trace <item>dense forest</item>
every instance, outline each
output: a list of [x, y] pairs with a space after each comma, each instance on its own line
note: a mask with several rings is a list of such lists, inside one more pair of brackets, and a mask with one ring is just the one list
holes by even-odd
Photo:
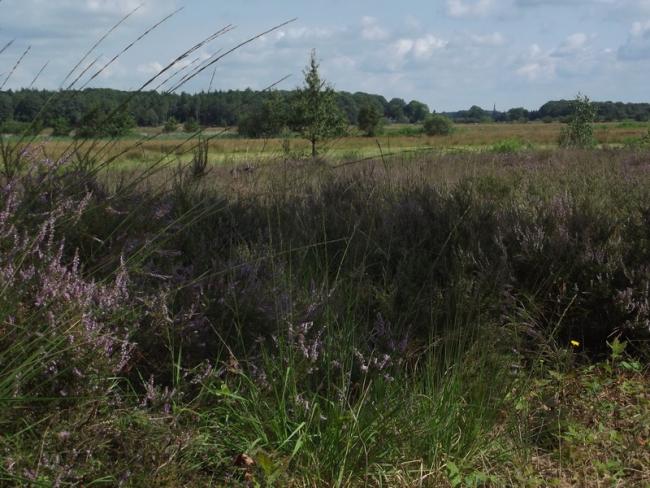
[[[62, 135], [71, 129], [92, 126], [94, 120], [100, 120], [106, 125], [105, 114], [119, 112], [122, 118], [117, 124], [137, 126], [160, 126], [171, 120], [184, 124], [189, 122], [207, 126], [239, 126], [249, 122], [264, 123], [287, 108], [296, 92], [290, 91], [258, 92], [249, 89], [190, 94], [186, 93], [176, 94], [153, 92], [134, 93], [109, 89], [88, 89], [81, 91], [51, 91], [24, 89], [0, 92], [0, 128], [4, 132], [24, 131], [26, 124], [37, 130], [50, 126]], [[372, 107], [388, 121], [398, 123], [418, 123], [423, 121], [431, 110], [426, 104], [415, 100], [408, 102], [399, 98], [388, 100], [383, 96], [364, 93], [336, 92], [336, 103], [351, 124], [357, 125], [360, 111], [365, 107]], [[456, 123], [548, 121], [564, 121], [571, 113], [571, 101], [561, 100], [547, 102], [539, 110], [530, 111], [520, 107], [505, 111], [489, 110], [474, 106], [467, 110], [444, 113]], [[629, 120], [650, 121], [650, 103], [594, 102], [599, 121], [612, 121]], [[255, 127], [250, 132], [255, 133]]]
[[[263, 115], [271, 103], [279, 110], [290, 101], [295, 92], [287, 91], [259, 92], [250, 89], [191, 94], [186, 93], [176, 94], [152, 92], [134, 93], [109, 89], [88, 89], [81, 91], [22, 90], [0, 92], [0, 125], [9, 122], [25, 123], [40, 120], [42, 126], [51, 127], [62, 124], [77, 127], [84, 123], [90, 113], [106, 114], [124, 107], [136, 126], [161, 126], [171, 118], [180, 123], [195, 121], [204, 126], [237, 126], [244, 118]], [[363, 93], [336, 92], [336, 102], [351, 124], [357, 124], [360, 109], [365, 106], [373, 106], [388, 119], [398, 122], [421, 122], [429, 113], [429, 107], [418, 101], [406, 102], [400, 99], [388, 101], [382, 96]]]

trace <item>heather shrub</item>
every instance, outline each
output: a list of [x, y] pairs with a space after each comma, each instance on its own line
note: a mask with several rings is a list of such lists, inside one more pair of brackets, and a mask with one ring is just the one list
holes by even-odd
[[127, 366], [132, 348], [124, 309], [130, 297], [127, 290], [128, 276], [124, 266], [114, 270], [112, 280], [101, 283], [84, 276], [78, 252], [66, 248], [65, 236], [60, 232], [62, 226], [77, 225], [92, 200], [92, 194], [59, 194], [61, 180], [58, 174], [67, 161], [41, 161], [26, 153], [26, 172], [18, 178], [4, 181], [0, 199], [0, 271], [2, 286], [0, 293], [0, 312], [6, 328], [0, 339], [0, 349], [4, 358], [1, 376], [4, 396], [14, 398], [43, 395], [57, 397], [72, 395], [105, 394], [109, 385], [108, 378], [118, 374]]
[[[518, 311], [504, 308], [504, 304], [535, 296], [536, 328], [562, 342], [577, 336], [594, 355], [602, 351], [610, 334], [622, 334], [642, 339], [647, 331], [643, 326], [645, 310], [641, 296], [644, 288], [643, 267], [647, 256], [642, 237], [648, 196], [632, 181], [620, 181], [614, 189], [607, 185], [612, 178], [621, 178], [615, 173], [585, 178], [565, 172], [561, 180], [550, 181], [542, 174], [524, 177], [513, 170], [512, 175], [465, 178], [451, 187], [432, 185], [391, 185], [382, 178], [354, 172], [344, 176], [319, 176], [316, 183], [305, 182], [300, 196], [248, 196], [233, 202], [207, 190], [178, 192], [175, 207], [178, 216], [193, 210], [204, 216], [188, 225], [188, 231], [171, 239], [180, 257], [176, 265], [191, 275], [201, 270], [202, 309], [207, 324], [199, 335], [206, 351], [212, 350], [223, 338], [231, 337], [237, 351], [245, 351], [252, 340], [279, 333], [289, 321], [311, 322], [299, 314], [311, 304], [304, 292], [320, 282], [331, 288], [329, 314], [342, 310], [351, 322], [369, 333], [376, 313], [417, 337], [427, 337], [433, 329], [441, 333], [457, 322], [455, 303], [477, 302], [485, 318], [498, 321], [502, 315]], [[194, 290], [186, 289], [177, 295], [179, 312], [192, 303]], [[450, 285], [458, 292], [452, 297], [447, 291]]]
[[[539, 359], [567, 366], [601, 355], [614, 334], [630, 341], [630, 350], [642, 358], [649, 328], [647, 247], [650, 210], [647, 164], [641, 152], [458, 153], [379, 161], [342, 171], [311, 165], [294, 167], [289, 176], [271, 165], [234, 192], [221, 185], [224, 173], [195, 164], [167, 173], [162, 185], [134, 184], [117, 173], [97, 174], [92, 162], [66, 158], [51, 162], [38, 147], [16, 152], [21, 162], [13, 178], [5, 177], [0, 198], [0, 347], [0, 395], [13, 401], [0, 415], [5, 436], [0, 445], [7, 461], [0, 479], [19, 479], [89, 484], [101, 478], [112, 484], [200, 485], [215, 480], [287, 484], [298, 478], [318, 484], [392, 482], [380, 467], [418, 458], [422, 470], [440, 473], [449, 463], [473, 462], [505, 434], [494, 427]], [[52, 431], [41, 438], [19, 428], [19, 417], [32, 426], [49, 419]], [[565, 350], [571, 339], [580, 343], [580, 354]], [[207, 162], [204, 141], [194, 156]], [[244, 453], [257, 463], [246, 468]]]

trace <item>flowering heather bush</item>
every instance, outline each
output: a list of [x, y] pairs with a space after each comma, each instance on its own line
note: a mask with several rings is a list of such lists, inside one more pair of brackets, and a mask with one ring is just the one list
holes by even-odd
[[118, 269], [112, 283], [100, 283], [84, 275], [78, 254], [66, 249], [65, 239], [58, 231], [61, 225], [69, 226], [78, 223], [93, 198], [92, 194], [66, 194], [64, 185], [66, 160], [54, 161], [35, 157], [33, 153], [25, 151], [23, 156], [27, 165], [25, 172], [9, 181], [4, 181], [0, 190], [0, 325], [0, 355], [3, 359], [1, 372], [3, 395], [15, 398], [43, 395], [63, 397], [106, 393], [106, 379], [123, 371], [128, 364], [133, 346], [128, 340], [124, 310], [128, 305], [128, 276], [125, 268]]

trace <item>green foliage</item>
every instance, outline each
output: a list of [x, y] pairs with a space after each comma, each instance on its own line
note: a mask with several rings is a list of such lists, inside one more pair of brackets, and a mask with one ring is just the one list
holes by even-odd
[[76, 129], [75, 136], [82, 139], [97, 138], [113, 138], [122, 137], [129, 134], [136, 124], [134, 120], [125, 109], [116, 110], [106, 106], [92, 108], [87, 114], [83, 116]]
[[169, 117], [166, 121], [163, 128], [163, 132], [166, 133], [173, 133], [177, 131], [179, 123], [178, 122], [174, 117]]
[[528, 148], [530, 146], [518, 139], [505, 139], [507, 140], [500, 141], [493, 144], [490, 148], [492, 152], [501, 154], [516, 153]]
[[281, 97], [274, 92], [271, 96], [262, 101], [258, 102], [253, 109], [241, 116], [238, 127], [238, 133], [244, 136], [254, 138], [265, 137], [263, 138], [274, 137], [280, 135], [287, 125], [286, 105]]
[[491, 122], [493, 121], [491, 113], [485, 110], [478, 106], [474, 105], [468, 110], [463, 110], [456, 112], [448, 114], [456, 123], [466, 123], [473, 124]]
[[0, 127], [8, 121], [13, 119], [14, 110], [13, 105], [13, 99], [11, 95], [6, 93], [0, 92]]
[[447, 117], [443, 115], [435, 114], [431, 114], [426, 117], [423, 124], [423, 129], [425, 133], [430, 136], [446, 135], [450, 135], [453, 131], [453, 122]]
[[0, 134], [2, 133], [16, 135], [37, 135], [41, 133], [42, 127], [41, 123], [22, 122], [14, 120], [6, 120], [0, 127]]
[[138, 118], [138, 125], [145, 126], [153, 127], [158, 126], [161, 120], [156, 112], [153, 108], [149, 108], [141, 114]]
[[410, 124], [407, 124], [396, 127], [390, 127], [390, 134], [395, 136], [416, 137], [421, 136], [423, 132], [422, 127], [416, 125]]
[[411, 123], [418, 123], [424, 121], [430, 112], [429, 108], [426, 104], [413, 100], [403, 108], [404, 114], [408, 119]]
[[624, 138], [623, 142], [626, 147], [638, 150], [644, 150], [650, 147], [650, 128], [648, 128], [647, 133], [639, 137], [631, 136]]
[[196, 146], [193, 151], [193, 157], [191, 167], [191, 174], [193, 178], [201, 178], [206, 175], [209, 162], [209, 140], [199, 136]]
[[593, 125], [596, 115], [596, 109], [590, 101], [588, 97], [578, 94], [572, 104], [572, 112], [567, 126], [563, 129], [559, 140], [559, 144], [564, 147], [573, 147], [584, 148], [593, 147], [596, 143], [593, 133]]
[[[516, 406], [520, 425], [525, 425], [530, 434], [520, 446], [521, 452], [529, 451], [535, 459], [532, 466], [523, 460], [530, 456], [516, 456], [510, 460], [514, 468], [512, 473], [522, 486], [596, 486], [603, 485], [646, 486], [648, 477], [629, 466], [642, 466], [645, 472], [650, 461], [647, 448], [647, 433], [639, 434], [639, 425], [646, 425], [650, 419], [650, 403], [646, 394], [649, 384], [647, 374], [642, 370], [625, 370], [619, 358], [616, 369], [608, 362], [584, 366], [573, 365], [567, 373], [543, 369], [525, 389]], [[547, 473], [539, 472], [542, 465]]]
[[346, 120], [337, 105], [334, 90], [321, 80], [318, 69], [319, 65], [316, 58], [316, 53], [312, 50], [309, 65], [304, 71], [304, 86], [297, 90], [292, 106], [292, 113], [290, 121], [290, 126], [310, 142], [312, 158], [318, 156], [318, 146], [322, 141], [345, 134], [347, 127]]
[[200, 126], [196, 119], [191, 117], [187, 119], [187, 120], [183, 125], [183, 130], [187, 133], [194, 133], [199, 131], [200, 130]]
[[353, 94], [346, 92], [338, 92], [336, 98], [336, 102], [338, 107], [342, 113], [347, 117], [348, 123], [355, 126], [358, 122], [359, 105], [357, 100]]
[[645, 147], [650, 147], [650, 129], [649, 127], [645, 135], [641, 137], [641, 145], [643, 145]]
[[625, 120], [615, 125], [617, 128], [626, 129], [639, 129], [648, 128], [648, 124], [647, 123], [629, 120]]
[[521, 107], [515, 108], [508, 110], [507, 117], [508, 121], [513, 122], [527, 122], [529, 119], [529, 111]]
[[360, 109], [358, 117], [358, 127], [367, 137], [373, 137], [380, 132], [382, 120], [383, 119], [382, 115], [374, 106], [366, 105]]
[[[195, 118], [204, 126], [238, 126], [241, 118], [250, 116], [269, 95], [265, 92], [246, 90], [215, 91], [192, 94], [185, 93], [177, 94], [153, 92], [131, 93], [117, 90], [94, 88], [81, 91], [52, 91], [28, 89], [0, 92], [0, 124], [9, 119], [31, 122], [42, 110], [43, 126], [51, 126], [52, 121], [60, 117], [66, 118], [72, 127], [77, 126], [82, 116], [98, 104], [105, 103], [113, 107], [128, 104], [127, 110], [138, 126], [154, 126], [164, 123], [171, 115], [182, 124], [190, 118]], [[360, 107], [369, 104], [375, 106], [385, 118], [394, 123], [421, 123], [429, 112], [429, 108], [423, 103], [415, 100], [407, 103], [399, 97], [388, 101], [383, 96], [360, 92], [350, 93], [341, 91], [334, 94], [336, 104], [350, 125], [357, 125]], [[561, 100], [547, 102], [539, 110], [529, 111], [520, 107], [501, 112], [487, 111], [477, 106], [446, 114], [457, 123], [477, 123], [494, 120], [498, 122], [517, 121], [567, 121], [572, 111], [572, 101]], [[639, 125], [650, 120], [650, 103], [594, 102], [597, 121], [625, 121]], [[278, 95], [286, 104], [296, 93], [292, 91], [278, 91]]]
[[72, 129], [67, 119], [63, 117], [59, 117], [51, 122], [52, 130], [52, 136], [59, 137], [65, 137], [69, 136]]
[[406, 115], [405, 110], [407, 104], [403, 99], [399, 98], [394, 98], [389, 101], [386, 113], [386, 117], [394, 123], [405, 123], [409, 121]]

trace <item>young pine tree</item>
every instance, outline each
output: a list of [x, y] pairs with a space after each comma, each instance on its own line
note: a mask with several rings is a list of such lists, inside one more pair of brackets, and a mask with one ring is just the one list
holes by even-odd
[[324, 140], [343, 135], [347, 127], [347, 122], [336, 102], [336, 95], [333, 89], [320, 77], [318, 64], [315, 51], [311, 51], [309, 66], [304, 70], [304, 85], [297, 90], [293, 110], [292, 128], [298, 132], [311, 143], [312, 158], [316, 158], [318, 154], [318, 145]]

